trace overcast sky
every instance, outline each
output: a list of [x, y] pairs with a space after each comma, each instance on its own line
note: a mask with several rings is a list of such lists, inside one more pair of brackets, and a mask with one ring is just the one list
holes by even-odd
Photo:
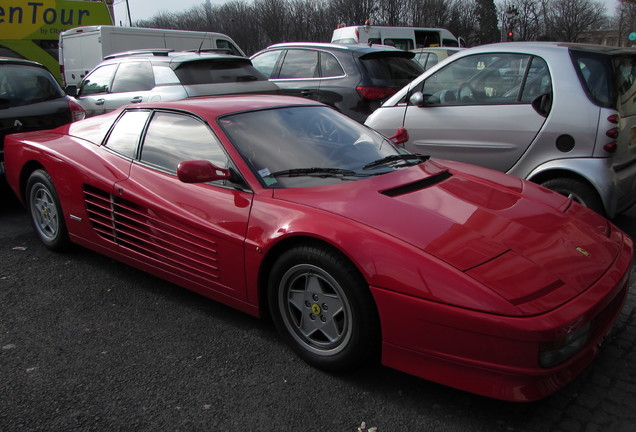
[[[203, 4], [205, 0], [128, 0], [132, 22], [142, 19], [148, 19], [156, 15], [161, 11], [172, 12], [181, 12], [195, 6]], [[126, 4], [126, 0], [115, 0], [114, 7], [116, 25], [122, 24], [128, 25], [128, 14]], [[218, 0], [212, 0], [213, 4], [219, 2]]]
[[[161, 11], [172, 12], [181, 12], [197, 5], [203, 4], [205, 0], [128, 0], [128, 4], [130, 9], [130, 14], [133, 22], [142, 19], [148, 19], [156, 15]], [[126, 0], [115, 0], [115, 25], [122, 23], [128, 25]], [[614, 13], [618, 0], [597, 0], [607, 5], [607, 11], [610, 15]], [[212, 0], [212, 4], [223, 4], [227, 0]]]

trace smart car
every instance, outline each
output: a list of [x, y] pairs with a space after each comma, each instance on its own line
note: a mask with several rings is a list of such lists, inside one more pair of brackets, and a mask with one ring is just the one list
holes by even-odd
[[430, 69], [390, 99], [366, 121], [366, 125], [392, 137], [400, 128], [403, 145], [410, 151], [477, 164], [528, 179], [564, 194], [610, 218], [632, 206], [636, 201], [636, 107], [634, 103], [636, 60], [636, 51], [628, 48], [561, 43], [535, 42], [520, 42], [488, 45], [462, 50], [442, 64]]

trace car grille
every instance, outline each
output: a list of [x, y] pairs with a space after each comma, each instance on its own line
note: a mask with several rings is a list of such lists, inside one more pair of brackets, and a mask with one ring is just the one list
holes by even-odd
[[84, 198], [89, 219], [96, 233], [104, 239], [125, 248], [146, 256], [166, 270], [173, 269], [181, 273], [185, 271], [198, 278], [218, 283], [219, 276], [217, 243], [211, 240], [203, 238], [178, 223], [131, 202], [87, 185], [84, 188]]

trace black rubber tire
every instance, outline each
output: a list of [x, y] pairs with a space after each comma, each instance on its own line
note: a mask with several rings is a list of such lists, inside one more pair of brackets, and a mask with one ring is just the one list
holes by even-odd
[[589, 208], [602, 215], [605, 215], [605, 210], [602, 202], [597, 192], [592, 187], [580, 180], [571, 178], [564, 177], [562, 178], [554, 178], [543, 182], [541, 185], [545, 187], [561, 194]]
[[333, 372], [349, 370], [356, 366], [377, 362], [379, 358], [381, 337], [378, 313], [367, 283], [354, 266], [343, 255], [325, 246], [299, 246], [284, 252], [272, 267], [268, 287], [268, 300], [273, 322], [280, 335], [301, 358], [314, 367]]
[[26, 202], [28, 211], [34, 228], [40, 240], [47, 248], [57, 251], [67, 251], [70, 247], [70, 242], [60, 202], [51, 178], [47, 172], [41, 169], [37, 169], [31, 174], [28, 180], [26, 190]]

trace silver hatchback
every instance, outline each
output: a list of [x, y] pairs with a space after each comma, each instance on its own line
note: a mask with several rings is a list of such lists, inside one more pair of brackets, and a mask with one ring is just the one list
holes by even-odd
[[214, 52], [175, 51], [170, 49], [151, 49], [149, 50], [137, 50], [109, 55], [90, 72], [82, 81], [78, 90], [75, 86], [67, 86], [67, 93], [76, 97], [77, 102], [83, 107], [88, 117], [109, 112], [123, 105], [152, 101], [167, 101], [199, 96], [209, 96], [246, 93], [264, 93], [275, 94], [279, 91], [278, 87], [254, 68], [249, 58]]
[[547, 42], [521, 42], [487, 45], [463, 50], [430, 69], [391, 98], [364, 123], [386, 135], [392, 135], [410, 151], [481, 165], [528, 179], [557, 191], [609, 217], [629, 208], [636, 200], [636, 49]]

